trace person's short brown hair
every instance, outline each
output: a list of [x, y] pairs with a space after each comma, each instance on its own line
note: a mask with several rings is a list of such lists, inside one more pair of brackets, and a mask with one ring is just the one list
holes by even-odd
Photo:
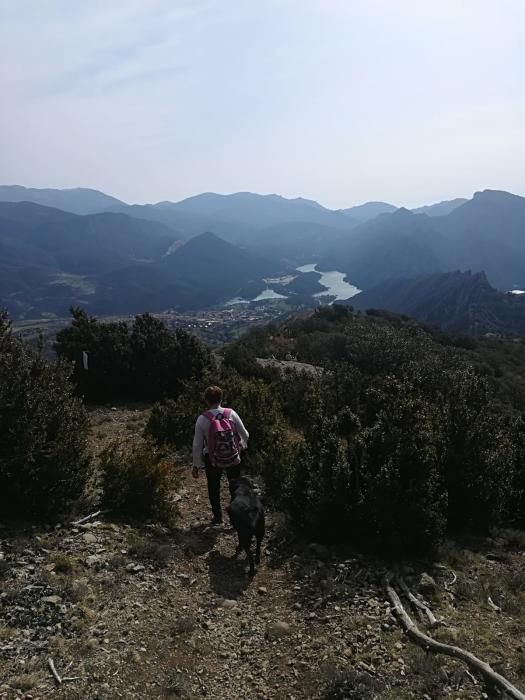
[[223, 392], [221, 388], [217, 386], [212, 385], [207, 388], [204, 393], [204, 400], [209, 404], [217, 404], [221, 403], [223, 396]]

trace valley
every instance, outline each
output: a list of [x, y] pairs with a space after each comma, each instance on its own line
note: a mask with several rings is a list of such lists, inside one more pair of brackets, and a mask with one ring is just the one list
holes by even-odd
[[[235, 308], [248, 304], [270, 306], [255, 313], [266, 320], [288, 310], [356, 299], [359, 309], [382, 308], [415, 315], [418, 319], [451, 327], [453, 331], [476, 335], [485, 332], [521, 333], [521, 306], [496, 295], [525, 287], [525, 198], [506, 192], [485, 190], [468, 199], [460, 198], [410, 210], [375, 201], [342, 210], [330, 210], [311, 200], [241, 192], [230, 195], [207, 193], [178, 202], [163, 202], [153, 205], [127, 205], [99, 192], [87, 190], [34, 190], [0, 186], [0, 303], [18, 323], [66, 318], [70, 306], [80, 306], [93, 315], [119, 318], [146, 312], [186, 317], [189, 325], [203, 313], [222, 320], [210, 322], [221, 338], [230, 338], [233, 326], [252, 323], [250, 314]], [[435, 313], [435, 276], [470, 273], [485, 278], [484, 299], [499, 304], [498, 310], [482, 311], [480, 322], [466, 309], [451, 326], [446, 314]], [[424, 281], [434, 297], [422, 299], [420, 293], [400, 303], [401, 288]], [[453, 298], [465, 286], [446, 283], [447, 304], [462, 304], [461, 297]], [[221, 313], [226, 304], [231, 315]], [[412, 301], [421, 299], [417, 309]]]
[[[231, 305], [224, 308], [213, 308], [184, 312], [171, 311], [155, 314], [155, 317], [165, 322], [168, 328], [189, 330], [211, 346], [217, 346], [234, 340], [254, 326], [263, 325], [293, 312], [294, 308], [282, 301], [275, 303], [270, 300], [265, 303]], [[34, 346], [42, 335], [49, 354], [57, 332], [71, 323], [71, 316], [47, 318], [18, 321], [13, 324], [15, 334]], [[131, 322], [134, 315], [109, 315], [99, 316], [100, 320], [107, 323], [120, 321]]]

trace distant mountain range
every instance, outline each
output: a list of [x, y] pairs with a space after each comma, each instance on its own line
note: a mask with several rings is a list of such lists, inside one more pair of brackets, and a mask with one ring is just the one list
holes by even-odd
[[[207, 193], [176, 202], [132, 206], [95, 190], [83, 189], [59, 190], [26, 188], [0, 185], [0, 304], [18, 316], [32, 317], [45, 313], [60, 313], [71, 303], [83, 303], [97, 312], [159, 310], [170, 307], [194, 308], [221, 303], [242, 289], [262, 289], [264, 277], [276, 277], [306, 263], [318, 263], [319, 269], [344, 271], [349, 281], [367, 291], [398, 279], [411, 280], [456, 270], [485, 273], [487, 284], [503, 291], [516, 287], [525, 289], [525, 199], [506, 192], [486, 190], [467, 200], [461, 198], [409, 210], [383, 202], [372, 202], [334, 212], [311, 200], [243, 192], [230, 195]], [[303, 291], [312, 287], [312, 282], [297, 280], [293, 287]]]
[[358, 310], [387, 310], [408, 315], [430, 325], [438, 326], [448, 331], [475, 336], [490, 333], [500, 333], [521, 335], [525, 334], [525, 295], [499, 292], [490, 285], [484, 273], [461, 272], [457, 271], [410, 279], [390, 280], [357, 295], [347, 302]]
[[364, 204], [341, 210], [344, 214], [361, 223], [365, 222], [382, 214], [393, 213], [399, 207], [383, 202], [368, 202]]
[[287, 268], [258, 254], [238, 248], [210, 233], [202, 234], [181, 245], [171, 228], [157, 222], [133, 218], [120, 213], [102, 213], [81, 216], [27, 202], [0, 202], [0, 303], [16, 317], [48, 313], [65, 314], [71, 304], [80, 304], [97, 313], [128, 312], [169, 308], [198, 308], [222, 303], [237, 293], [246, 285]]
[[475, 194], [473, 198], [456, 207], [446, 216], [430, 216], [399, 209], [391, 214], [384, 214], [352, 229], [351, 236], [336, 242], [328, 248], [320, 263], [324, 269], [338, 269], [346, 273], [351, 282], [364, 290], [391, 279], [416, 277], [426, 274], [456, 270], [484, 271], [490, 283], [502, 291], [525, 286], [525, 198], [505, 192], [486, 190]]
[[112, 207], [125, 205], [122, 201], [97, 190], [85, 188], [63, 189], [46, 189], [28, 188], [16, 185], [0, 185], [0, 202], [31, 202], [77, 214], [90, 214], [103, 212]]
[[456, 198], [456, 199], [444, 201], [430, 205], [423, 206], [410, 210], [416, 214], [425, 214], [429, 216], [446, 216], [463, 204], [465, 204], [468, 200], [464, 198]]

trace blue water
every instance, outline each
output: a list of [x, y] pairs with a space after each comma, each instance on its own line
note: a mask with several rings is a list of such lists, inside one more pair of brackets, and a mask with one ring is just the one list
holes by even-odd
[[326, 291], [319, 292], [314, 295], [315, 297], [334, 296], [336, 301], [346, 300], [359, 293], [361, 290], [355, 286], [345, 281], [345, 274], [337, 271], [322, 272], [317, 270], [317, 264], [308, 264], [297, 268], [297, 271], [305, 273], [314, 271], [319, 273], [321, 276], [319, 280], [320, 284], [327, 287]]
[[[334, 297], [336, 301], [346, 300], [359, 293], [361, 290], [355, 286], [345, 281], [345, 274], [338, 271], [331, 271], [325, 272], [317, 271], [317, 263], [305, 265], [297, 268], [298, 272], [305, 273], [314, 271], [320, 274], [319, 283], [328, 289], [312, 295], [317, 298], [327, 296]], [[277, 299], [286, 299], [287, 297], [274, 291], [273, 289], [267, 288], [256, 297], [250, 300], [239, 297], [230, 300], [226, 305], [245, 304], [251, 301], [259, 301]]]

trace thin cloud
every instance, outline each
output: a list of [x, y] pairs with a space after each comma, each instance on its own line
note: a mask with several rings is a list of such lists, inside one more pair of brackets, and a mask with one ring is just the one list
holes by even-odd
[[130, 201], [177, 199], [201, 191], [249, 190], [312, 198], [336, 208], [373, 198], [411, 204], [467, 194], [481, 187], [497, 187], [522, 192], [525, 151], [525, 5], [519, 0], [475, 0], [431, 2], [376, 0], [272, 0], [245, 2], [234, 0], [120, 0], [79, 3], [68, 0], [3, 0], [0, 5], [0, 75], [3, 103], [0, 113], [0, 181], [37, 186], [93, 186]]

